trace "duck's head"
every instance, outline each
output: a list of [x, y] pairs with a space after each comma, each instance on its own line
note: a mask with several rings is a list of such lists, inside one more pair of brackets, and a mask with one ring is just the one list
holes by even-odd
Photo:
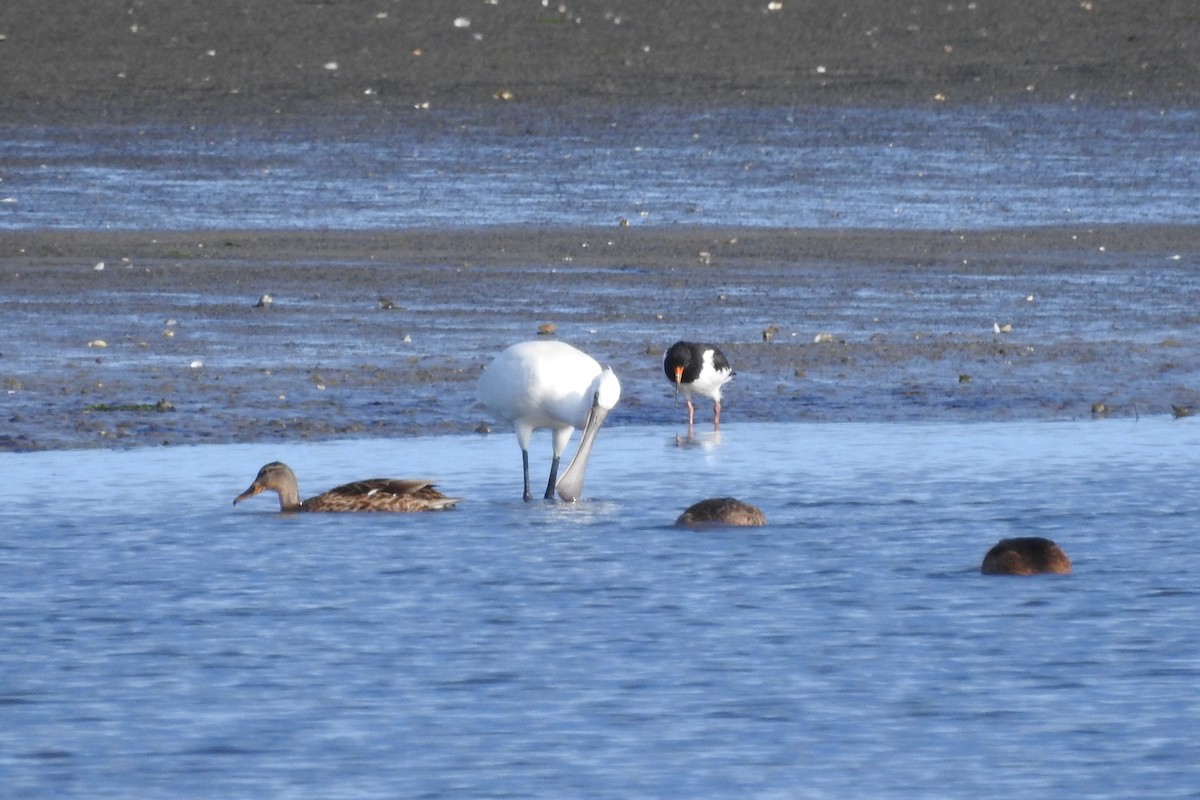
[[276, 491], [282, 499], [290, 497], [294, 502], [298, 493], [296, 477], [291, 469], [284, 463], [276, 461], [264, 465], [259, 471], [249, 488], [236, 497], [233, 501], [234, 505], [243, 500], [261, 493], [266, 490]]

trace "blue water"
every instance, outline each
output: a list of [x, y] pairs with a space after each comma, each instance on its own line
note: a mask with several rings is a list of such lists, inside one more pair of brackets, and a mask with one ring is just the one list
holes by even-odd
[[[0, 455], [6, 490], [0, 526], [0, 795], [27, 798], [495, 798], [1200, 797], [1192, 732], [1200, 719], [1193, 481], [1200, 422], [1145, 416], [1092, 422], [963, 424], [794, 424], [732, 421], [689, 442], [667, 425], [619, 425], [603, 430], [581, 504], [521, 503], [518, 449], [509, 435]], [[493, 224], [549, 225], [690, 224], [935, 229], [1054, 224], [1199, 222], [1200, 132], [1196, 111], [1082, 107], [540, 111], [507, 104], [481, 115], [442, 110], [285, 126], [234, 124], [50, 127], [0, 123], [0, 229], [401, 228]], [[230, 507], [263, 462], [286, 459], [310, 494], [354, 477], [430, 476], [464, 501], [456, 511], [425, 515], [280, 516], [268, 498]], [[1059, 541], [1076, 565], [1071, 577], [989, 578], [977, 572], [983, 553], [1000, 537], [1042, 535]], [[764, 508], [768, 528], [692, 533], [669, 524], [694, 499], [732, 493]], [[534, 450], [535, 482], [545, 479], [548, 443]]]
[[[6, 796], [28, 798], [499, 798], [1195, 797], [1200, 781], [1193, 734], [1199, 719], [1194, 469], [1200, 422], [1146, 417], [1090, 422], [955, 425], [736, 423], [688, 441], [667, 425], [603, 430], [580, 504], [521, 503], [518, 452], [510, 435], [0, 455], [7, 492], [0, 510], [0, 765]], [[456, 511], [422, 515], [279, 515], [267, 497], [230, 506], [263, 462], [278, 458], [291, 462], [309, 494], [344, 480], [378, 474], [436, 477], [447, 492], [467, 498]], [[978, 574], [981, 556], [998, 538], [1035, 534], [1058, 540], [1074, 562], [1074, 575], [999, 579]], [[764, 508], [769, 527], [694, 533], [669, 524], [689, 502], [714, 494], [735, 494]], [[536, 478], [547, 470], [548, 439], [538, 438], [533, 455]]]
[[385, 229], [471, 225], [614, 225], [620, 217], [635, 225], [706, 224], [822, 228], [944, 229], [1103, 223], [1196, 223], [1200, 182], [1200, 110], [1036, 105], [1000, 108], [936, 107], [909, 109], [826, 108], [685, 110], [658, 108], [547, 111], [507, 105], [470, 113], [444, 109], [297, 123], [94, 125], [65, 128], [0, 123], [0, 229], [63, 228], [93, 229], [310, 228]]

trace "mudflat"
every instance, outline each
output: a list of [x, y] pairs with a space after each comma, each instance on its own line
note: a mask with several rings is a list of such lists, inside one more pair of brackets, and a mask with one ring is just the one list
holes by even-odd
[[9, 450], [470, 433], [489, 419], [473, 402], [478, 372], [503, 345], [537, 336], [542, 325], [616, 369], [625, 393], [609, 424], [679, 423], [683, 418], [661, 369], [662, 352], [677, 338], [714, 337], [738, 371], [725, 393], [724, 426], [743, 420], [830, 421], [1062, 419], [1184, 413], [1200, 405], [1195, 303], [1200, 280], [1191, 266], [1200, 252], [1200, 227], [1121, 226], [968, 232], [826, 231], [684, 228], [614, 228], [379, 232], [103, 232], [61, 231], [0, 233], [0, 308], [4, 338], [0, 361], [6, 412], [0, 447]]
[[574, 103], [667, 103], [696, 105], [1052, 102], [1194, 102], [1199, 92], [1197, 48], [1200, 13], [1191, 0], [1163, 0], [1150, 6], [1101, 0], [915, 1], [721, 0], [562, 0], [408, 0], [404, 2], [279, 4], [275, 1], [132, 3], [115, 0], [62, 0], [51, 7], [35, 0], [14, 0], [0, 6], [0, 112], [5, 120], [172, 117], [214, 120], [245, 115], [269, 118], [448, 105], [483, 108], [503, 102], [564, 106]]
[[[626, 388], [611, 424], [679, 421], [658, 359], [676, 338], [715, 338], [739, 371], [728, 390], [723, 419], [838, 420], [1047, 418], [1185, 412], [1198, 401], [1194, 262], [1200, 253], [1200, 226], [1113, 226], [964, 232], [615, 227], [599, 229], [504, 228], [389, 231], [146, 231], [12, 230], [0, 232], [0, 388], [5, 392], [0, 447], [7, 450], [402, 435], [473, 431], [485, 417], [472, 403], [477, 371], [506, 343], [536, 336], [541, 324], [614, 366]], [[655, 107], [1068, 103], [1188, 106], [1200, 95], [1199, 12], [1191, 0], [1168, 0], [1153, 7], [1097, 0], [986, 2], [856, 0], [815, 2], [473, 0], [361, 3], [129, 3], [112, 0], [0, 3], [0, 118], [22, 126], [205, 122], [301, 127], [311, 119], [390, 127], [443, 107], [483, 116], [500, 105], [568, 113], [580, 104]]]

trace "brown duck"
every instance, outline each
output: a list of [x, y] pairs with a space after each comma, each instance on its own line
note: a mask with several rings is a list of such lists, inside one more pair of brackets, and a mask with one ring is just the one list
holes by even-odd
[[675, 525], [692, 527], [703, 526], [762, 526], [767, 524], [765, 516], [761, 510], [756, 507], [731, 497], [705, 499], [694, 504], [684, 511], [676, 521]]
[[1026, 575], [1047, 573], [1068, 574], [1072, 572], [1072, 565], [1068, 557], [1054, 541], [1039, 537], [1017, 537], [1000, 541], [987, 552], [981, 566], [981, 573], [988, 574]]
[[446, 509], [454, 506], [460, 499], [445, 496], [427, 480], [369, 479], [345, 484], [303, 501], [300, 500], [297, 480], [292, 470], [283, 462], [271, 462], [262, 467], [248, 489], [233, 500], [234, 504], [267, 490], [275, 491], [279, 496], [281, 512], [335, 512], [354, 511], [411, 512]]

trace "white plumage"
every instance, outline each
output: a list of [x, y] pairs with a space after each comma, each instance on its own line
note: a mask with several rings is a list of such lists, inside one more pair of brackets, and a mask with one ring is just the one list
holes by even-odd
[[[620, 397], [620, 383], [610, 368], [602, 368], [592, 357], [563, 342], [552, 340], [520, 342], [502, 351], [484, 371], [478, 383], [478, 399], [497, 417], [511, 424], [522, 452], [525, 500], [532, 499], [529, 477], [528, 448], [534, 430], [546, 428], [552, 430], [553, 458], [545, 498], [552, 499], [556, 488], [563, 500], [574, 501], [581, 495], [586, 466], [597, 431]], [[575, 428], [583, 428], [583, 433], [575, 455], [561, 479], [557, 478], [559, 462]]]

